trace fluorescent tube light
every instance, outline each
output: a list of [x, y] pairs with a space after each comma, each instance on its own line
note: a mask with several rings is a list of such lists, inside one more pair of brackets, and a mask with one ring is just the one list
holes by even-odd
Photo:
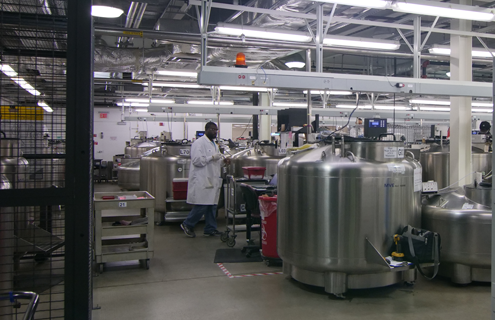
[[293, 61], [289, 61], [291, 62], [286, 62], [285, 65], [290, 68], [303, 68], [306, 64], [305, 62]]
[[420, 111], [450, 111], [450, 107], [420, 107]]
[[404, 106], [400, 106], [386, 105], [376, 105], [373, 107], [377, 110], [407, 110], [410, 109]]
[[[150, 101], [150, 99], [142, 98], [127, 98], [126, 97], [125, 102], [149, 103]], [[151, 103], [165, 103], [170, 104], [175, 103], [175, 100], [171, 99], [162, 99], [152, 98], [151, 101]]]
[[0, 66], [0, 70], [7, 76], [12, 78], [13, 77], [17, 77], [17, 75], [18, 75], [16, 71], [12, 69], [9, 65], [3, 64], [1, 65]]
[[266, 92], [270, 89], [269, 88], [263, 87], [257, 87], [239, 86], [219, 86], [220, 91], [221, 90], [232, 91], [245, 91], [262, 92]]
[[493, 109], [488, 109], [490, 108], [485, 109], [481, 108], [472, 108], [472, 110], [471, 108], [472, 112], [488, 113], [492, 113], [493, 111]]
[[155, 74], [162, 75], [175, 76], [180, 77], [184, 77], [197, 78], [197, 72], [195, 71], [189, 71], [171, 70], [158, 70], [160, 71], [155, 71]]
[[235, 36], [239, 36], [243, 35], [247, 37], [256, 38], [275, 40], [289, 41], [298, 42], [309, 42], [313, 39], [308, 33], [291, 31], [287, 30], [275, 30], [267, 28], [262, 28], [246, 26], [232, 24], [218, 23], [215, 29], [216, 33]]
[[437, 100], [419, 99], [412, 99], [411, 98], [410, 103], [415, 104], [422, 104], [433, 105], [437, 105], [450, 106], [450, 101], [448, 100]]
[[[492, 54], [488, 51], [485, 50], [481, 48], [473, 48], [472, 52], [471, 53], [473, 58], [492, 58]], [[451, 49], [447, 47], [440, 47], [436, 46], [429, 49], [430, 54], [446, 55], [450, 56], [451, 52]], [[491, 52], [495, 54], [495, 51]]]
[[447, 71], [446, 76], [450, 78], [451, 77], [451, 73], [449, 71], [448, 73]]
[[[349, 109], [353, 109], [357, 106], [355, 105], [345, 105], [339, 104], [335, 106], [336, 108]], [[372, 108], [371, 105], [359, 105], [358, 109], [370, 109]]]
[[135, 112], [148, 112], [148, 109], [134, 109]]
[[493, 103], [491, 102], [475, 102], [473, 101], [471, 105], [471, 106], [476, 107], [488, 107], [493, 108]]
[[[315, 90], [311, 90], [311, 94], [324, 94], [325, 92], [330, 95], [351, 95], [354, 93], [351, 91], [333, 91]], [[304, 94], [308, 94], [306, 93], [309, 91], [305, 90], [303, 92]]]
[[381, 0], [316, 0], [319, 2], [333, 3], [338, 4], [350, 6], [355, 6], [369, 8], [384, 8], [388, 6], [389, 1]]
[[27, 91], [31, 94], [36, 96], [37, 95], [41, 95], [41, 93], [32, 87], [27, 81], [20, 77], [14, 77], [10, 79], [17, 83], [20, 87]]
[[[392, 4], [391, 8], [395, 11], [403, 12], [421, 15], [437, 16], [449, 18], [468, 20], [485, 21], [491, 21], [494, 17], [494, 13], [486, 12], [470, 10], [470, 6], [463, 6], [467, 9], [459, 9], [462, 7], [460, 5], [458, 10], [452, 5], [448, 4], [443, 6], [439, 4], [431, 5], [401, 2], [397, 2]], [[474, 10], [476, 8], [471, 6]]]
[[220, 101], [219, 103], [211, 101], [212, 100], [190, 100], [186, 102], [188, 103], [186, 104], [203, 105], [233, 105], [235, 104], [231, 101]]
[[273, 106], [282, 107], [306, 107], [307, 105], [307, 103], [291, 102], [273, 102]]
[[[173, 83], [157, 82], [153, 82], [153, 87], [162, 87], [181, 88], [192, 88], [205, 89], [209, 89], [209, 87], [196, 84], [192, 83]], [[145, 82], [141, 84], [144, 86], [148, 86], [150, 84], [146, 82]]]
[[123, 106], [140, 107], [149, 107], [149, 103], [117, 103], [117, 106]]
[[393, 41], [381, 40], [366, 38], [349, 37], [343, 36], [328, 36], [324, 38], [323, 43], [324, 45], [340, 47], [367, 48], [366, 49], [394, 50], [400, 49], [400, 43], [397, 41]]
[[37, 102], [38, 106], [42, 107], [46, 112], [53, 112], [53, 109], [42, 100], [41, 100]]
[[123, 14], [123, 10], [118, 8], [107, 6], [92, 5], [91, 16], [106, 18], [115, 18], [119, 17]]

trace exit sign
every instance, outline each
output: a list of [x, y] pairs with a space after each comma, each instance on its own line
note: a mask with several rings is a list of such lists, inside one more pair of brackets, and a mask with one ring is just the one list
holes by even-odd
[[100, 113], [100, 118], [107, 118], [107, 113]]

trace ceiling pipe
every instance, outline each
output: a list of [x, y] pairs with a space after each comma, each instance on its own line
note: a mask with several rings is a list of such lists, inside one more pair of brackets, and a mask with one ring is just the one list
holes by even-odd
[[[138, 7], [138, 3], [133, 1], [132, 3], [131, 1], [126, 19], [125, 28], [130, 28], [132, 25], [132, 23]], [[125, 37], [118, 36], [117, 46], [120, 47], [121, 45], [124, 41]]]

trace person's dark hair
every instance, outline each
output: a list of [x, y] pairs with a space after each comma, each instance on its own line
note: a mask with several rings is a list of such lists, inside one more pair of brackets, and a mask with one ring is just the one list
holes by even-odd
[[206, 131], [212, 127], [214, 126], [217, 127], [217, 125], [213, 122], [209, 121], [211, 122], [208, 122], [205, 126], [205, 131]]

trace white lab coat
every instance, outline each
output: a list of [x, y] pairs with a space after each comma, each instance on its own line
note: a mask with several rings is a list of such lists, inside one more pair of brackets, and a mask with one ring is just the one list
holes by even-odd
[[220, 191], [222, 184], [221, 172], [220, 168], [223, 160], [212, 160], [212, 155], [220, 153], [217, 145], [204, 135], [193, 143], [191, 150], [191, 162], [189, 175], [187, 199], [187, 203], [191, 204], [206, 205], [214, 205], [218, 204]]

